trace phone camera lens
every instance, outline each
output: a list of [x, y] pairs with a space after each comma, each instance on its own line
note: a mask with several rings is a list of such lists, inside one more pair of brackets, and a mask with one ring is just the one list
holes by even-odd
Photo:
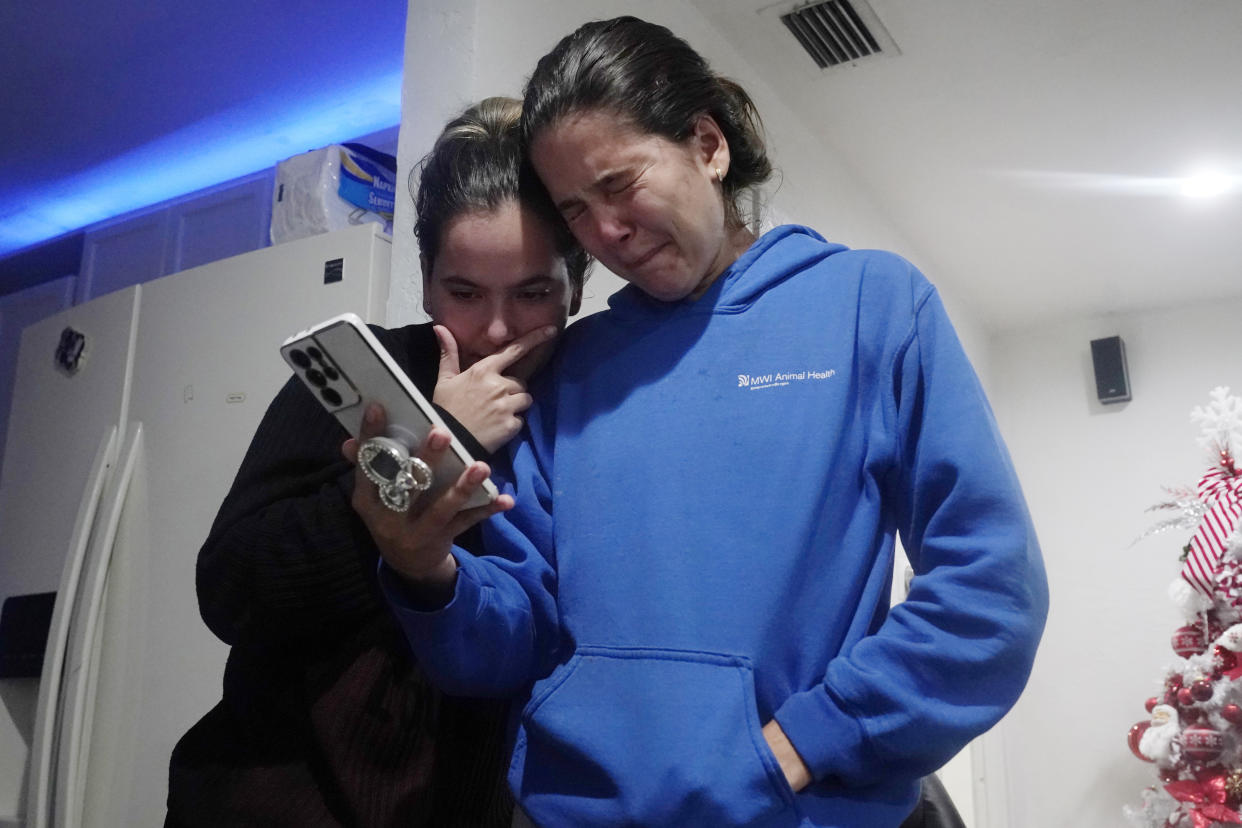
[[323, 367], [323, 373], [329, 380], [334, 381], [338, 380], [340, 376], [339, 372], [334, 368], [325, 364]]
[[306, 371], [306, 378], [315, 386], [322, 388], [327, 384], [327, 380], [322, 372], [314, 368], [312, 368]]
[[310, 359], [305, 352], [299, 349], [294, 349], [289, 352], [290, 358], [296, 366], [304, 370], [310, 367], [312, 363]]
[[330, 387], [321, 389], [321, 394], [324, 400], [334, 407], [340, 406], [343, 400], [340, 394], [334, 389]]
[[311, 346], [306, 349], [309, 356], [317, 362], [323, 362], [323, 356], [320, 350], [316, 346]]

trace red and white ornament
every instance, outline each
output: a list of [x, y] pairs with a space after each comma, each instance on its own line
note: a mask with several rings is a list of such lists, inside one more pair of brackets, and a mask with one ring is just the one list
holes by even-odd
[[1224, 747], [1224, 741], [1223, 734], [1208, 724], [1198, 723], [1185, 728], [1181, 734], [1183, 753], [1189, 760], [1206, 763], [1213, 761], [1219, 757]]
[[1171, 639], [1171, 644], [1175, 653], [1184, 659], [1204, 652], [1207, 643], [1204, 631], [1198, 624], [1190, 624], [1181, 627], [1176, 630]]
[[1129, 748], [1134, 755], [1141, 760], [1148, 762], [1154, 761], [1143, 754], [1140, 749], [1141, 739], [1150, 726], [1150, 721], [1141, 721], [1134, 724], [1128, 732], [1127, 741]]

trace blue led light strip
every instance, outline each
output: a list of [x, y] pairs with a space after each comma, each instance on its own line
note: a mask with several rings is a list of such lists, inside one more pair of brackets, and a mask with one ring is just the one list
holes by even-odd
[[289, 100], [273, 95], [223, 113], [170, 134], [76, 176], [47, 184], [18, 198], [19, 209], [0, 216], [0, 256], [92, 224], [270, 167], [293, 155], [384, 129], [400, 123], [401, 74], [400, 70], [337, 89], [315, 91], [313, 100]]

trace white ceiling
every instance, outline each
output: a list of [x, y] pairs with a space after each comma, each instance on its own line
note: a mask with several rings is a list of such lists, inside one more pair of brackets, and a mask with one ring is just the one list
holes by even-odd
[[[972, 307], [985, 327], [1004, 330], [1067, 314], [1123, 311], [1242, 296], [1242, 189], [1213, 201], [1191, 202], [1177, 195], [1177, 177], [1206, 162], [1242, 177], [1242, 0], [873, 0], [872, 5], [900, 49], [900, 55], [820, 72], [779, 24], [770, 0], [692, 0], [696, 7], [853, 170], [914, 248], [910, 257]], [[88, 4], [49, 0], [0, 3], [0, 80], [5, 86], [5, 116], [0, 119], [0, 222], [32, 191], [220, 112], [243, 112], [250, 101], [311, 94], [338, 79], [399, 66], [405, 0], [315, 0], [219, 0], [211, 4], [150, 3]]]
[[772, 0], [699, 0], [695, 5], [765, 79], [788, 79], [779, 84], [786, 103], [845, 160], [917, 250], [919, 263], [973, 306], [985, 326], [994, 330], [1026, 326], [1067, 314], [1102, 314], [1242, 296], [1242, 186], [1216, 200], [1189, 200], [1179, 194], [1180, 178], [1202, 164], [1218, 166], [1242, 185], [1242, 3], [1237, 0], [872, 0], [872, 6], [901, 53], [821, 72], [773, 16], [795, 5], [788, 1], [759, 14]]

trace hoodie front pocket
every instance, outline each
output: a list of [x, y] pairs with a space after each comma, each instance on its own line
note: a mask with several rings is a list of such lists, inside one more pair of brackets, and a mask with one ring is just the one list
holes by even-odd
[[741, 656], [642, 648], [580, 647], [571, 660], [537, 685], [535, 695], [525, 709], [509, 775], [527, 812], [541, 826], [614, 825], [666, 826], [792, 826], [799, 822], [793, 807], [793, 794], [763, 737], [754, 700], [754, 682], [749, 660]]

